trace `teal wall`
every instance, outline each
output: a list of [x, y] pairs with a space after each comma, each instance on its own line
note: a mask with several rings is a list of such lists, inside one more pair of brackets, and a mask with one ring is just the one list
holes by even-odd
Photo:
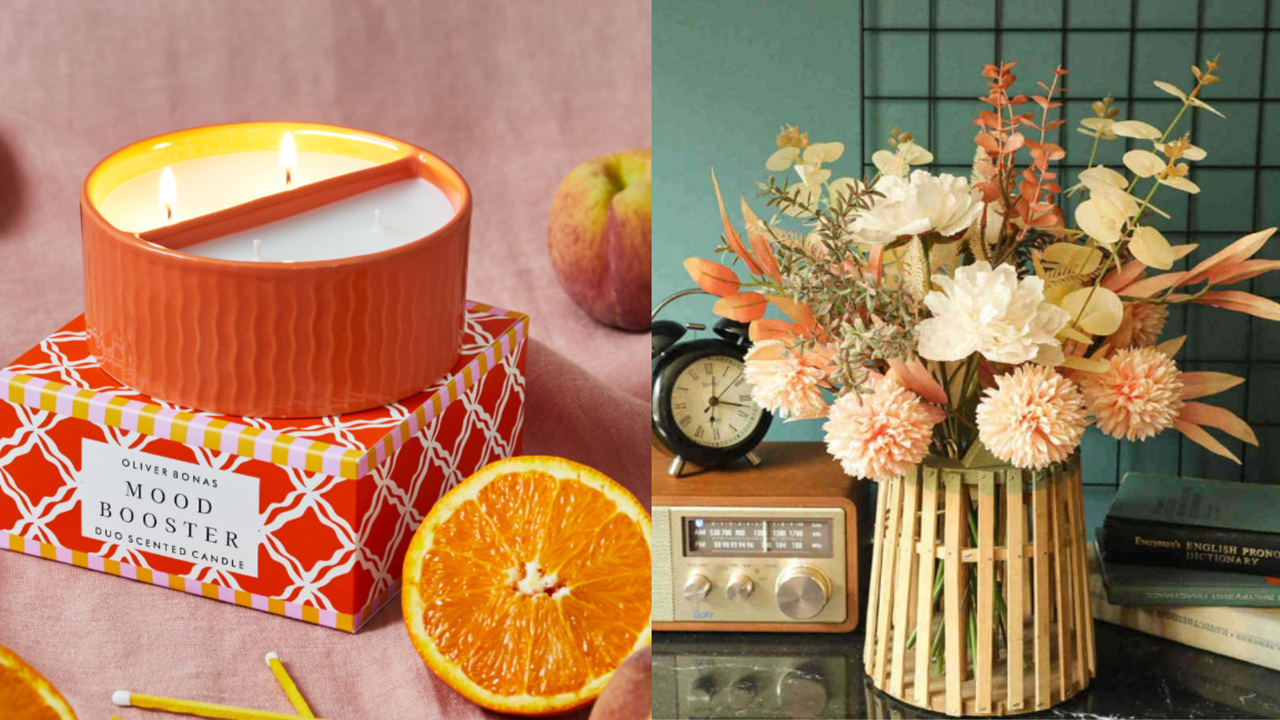
[[[1110, 91], [1119, 100], [1122, 114], [1160, 125], [1176, 111], [1176, 102], [1150, 85], [1157, 78], [1184, 85], [1195, 56], [1221, 53], [1225, 80], [1206, 95], [1230, 120], [1201, 113], [1189, 128], [1210, 156], [1193, 175], [1205, 192], [1191, 204], [1169, 192], [1157, 200], [1174, 217], [1161, 228], [1172, 242], [1200, 242], [1192, 263], [1253, 229], [1280, 224], [1280, 9], [1269, 0], [1003, 0], [866, 0], [866, 14], [858, 0], [653, 0], [653, 129], [655, 153], [654, 300], [691, 285], [680, 263], [691, 254], [708, 258], [722, 231], [709, 176], [714, 167], [733, 218], [740, 218], [737, 197], [746, 196], [763, 217], [766, 209], [754, 196], [780, 125], [795, 122], [815, 141], [842, 141], [847, 155], [831, 167], [834, 177], [858, 173], [894, 123], [912, 131], [936, 154], [940, 171], [966, 172], [972, 153], [973, 118], [982, 92], [981, 65], [994, 57], [997, 41], [1005, 59], [1018, 60], [1025, 92], [1059, 61], [1068, 68], [1068, 129], [1086, 115], [1089, 102]], [[1265, 482], [1280, 482], [1280, 324], [1207, 308], [1174, 311], [1168, 334], [1191, 333], [1179, 363], [1187, 370], [1215, 370], [1249, 376], [1246, 384], [1209, 400], [1247, 418], [1260, 436], [1260, 449], [1224, 442], [1247, 462], [1241, 468], [1169, 433], [1140, 444], [1117, 443], [1091, 431], [1085, 442], [1086, 482], [1111, 485], [1129, 468]], [[769, 439], [820, 439], [821, 421], [775, 423]], [[710, 298], [694, 298], [672, 305], [664, 316], [680, 320], [710, 320]], [[1088, 139], [1072, 130], [1059, 135], [1071, 164], [1088, 161]], [[1280, 277], [1238, 286], [1269, 297], [1280, 297]], [[1117, 166], [1125, 147], [1113, 142], [1103, 160]], [[1263, 255], [1280, 259], [1280, 240], [1274, 240]]]
[[[783, 123], [798, 124], [815, 141], [840, 141], [846, 145], [845, 157], [829, 165], [834, 177], [860, 174], [859, 2], [846, 0], [808, 0], [800, 2], [653, 0], [653, 133], [655, 153], [653, 295], [655, 302], [680, 289], [693, 286], [681, 263], [690, 255], [709, 257], [723, 231], [710, 176], [714, 168], [732, 218], [741, 218], [739, 197], [745, 197], [762, 218], [772, 214], [756, 196], [756, 183], [768, 179], [764, 163], [776, 148], [775, 137]], [[712, 321], [710, 297], [698, 296], [679, 300], [665, 310], [663, 317], [686, 321]], [[810, 440], [820, 434], [819, 422], [804, 421], [793, 423], [774, 422], [770, 440]]]

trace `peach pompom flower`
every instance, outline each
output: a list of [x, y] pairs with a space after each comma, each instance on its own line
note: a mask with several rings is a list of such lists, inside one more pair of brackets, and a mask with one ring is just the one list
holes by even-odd
[[843, 395], [832, 404], [824, 428], [828, 452], [841, 463], [843, 470], [849, 475], [887, 482], [912, 470], [928, 453], [934, 426], [943, 419], [944, 413], [889, 377], [873, 377], [868, 380], [872, 392], [860, 394], [853, 392]]
[[995, 377], [996, 387], [987, 390], [975, 413], [980, 441], [999, 459], [1025, 469], [1041, 469], [1068, 458], [1078, 447], [1086, 424], [1085, 405], [1079, 389], [1069, 380], [1050, 367], [1026, 363], [1011, 373]]
[[1121, 350], [1109, 358], [1107, 372], [1085, 375], [1082, 387], [1087, 406], [1095, 418], [1098, 428], [1105, 434], [1116, 439], [1145, 440], [1173, 426], [1183, 406], [1182, 394], [1184, 387], [1177, 366], [1171, 358], [1154, 347], [1139, 347]]
[[807, 362], [799, 355], [786, 350], [784, 344], [776, 340], [756, 342], [746, 356], [744, 373], [750, 388], [751, 395], [756, 404], [786, 421], [821, 417], [826, 414], [826, 406], [821, 392], [827, 374], [821, 369]]
[[1245, 422], [1227, 409], [1196, 401], [1200, 398], [1219, 393], [1243, 383], [1243, 379], [1225, 373], [1206, 371], [1180, 372], [1172, 358], [1186, 338], [1178, 338], [1155, 346], [1130, 348], [1118, 351], [1105, 360], [1106, 370], [1099, 373], [1083, 374], [1082, 388], [1087, 408], [1101, 431], [1116, 439], [1145, 440], [1166, 429], [1173, 428], [1208, 450], [1239, 463], [1239, 458], [1204, 428], [1211, 427], [1248, 444], [1258, 445], [1257, 436]]
[[1131, 318], [1131, 334], [1129, 340], [1129, 347], [1141, 347], [1155, 345], [1164, 329], [1169, 313], [1168, 306], [1164, 304], [1140, 302], [1134, 302], [1126, 304]]

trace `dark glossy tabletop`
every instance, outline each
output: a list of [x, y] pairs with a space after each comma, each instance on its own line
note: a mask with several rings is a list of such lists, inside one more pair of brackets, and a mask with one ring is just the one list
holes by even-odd
[[[654, 633], [653, 718], [897, 718], [944, 717], [895, 701], [872, 687], [862, 670], [863, 633], [859, 630], [846, 635], [786, 634]], [[1280, 673], [1105, 623], [1096, 622], [1098, 674], [1088, 689], [1048, 712], [1019, 717], [1094, 718], [1235, 718], [1280, 717]]]

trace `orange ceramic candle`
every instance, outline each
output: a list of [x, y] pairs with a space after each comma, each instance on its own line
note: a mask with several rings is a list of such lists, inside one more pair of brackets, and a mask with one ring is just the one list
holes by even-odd
[[[460, 174], [437, 156], [399, 140], [334, 126], [283, 122], [233, 124], [181, 131], [132, 144], [105, 158], [90, 172], [82, 188], [81, 205], [88, 342], [104, 369], [123, 383], [153, 397], [198, 410], [238, 416], [309, 417], [345, 413], [387, 404], [420, 391], [451, 369], [458, 357], [465, 305], [465, 285], [471, 211], [470, 190]], [[453, 206], [454, 216], [439, 229], [399, 247], [335, 260], [286, 262], [233, 261], [201, 257], [183, 252], [184, 247], [296, 215], [391, 183], [420, 176], [441, 190]], [[284, 132], [290, 131], [299, 152], [326, 153], [373, 162], [370, 167], [292, 188], [154, 230], [125, 232], [109, 223], [100, 210], [110, 192], [134, 177], [187, 160], [232, 152], [278, 150]]]

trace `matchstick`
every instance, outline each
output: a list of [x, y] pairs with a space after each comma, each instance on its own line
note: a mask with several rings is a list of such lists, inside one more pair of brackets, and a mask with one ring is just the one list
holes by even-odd
[[122, 689], [112, 694], [112, 700], [117, 706], [146, 708], [227, 720], [297, 720], [298, 716], [294, 715], [178, 699], [153, 696], [135, 693]]
[[266, 661], [300, 717], [309, 718], [315, 717], [296, 685], [287, 672], [278, 656], [275, 652], [268, 652], [265, 657]]

